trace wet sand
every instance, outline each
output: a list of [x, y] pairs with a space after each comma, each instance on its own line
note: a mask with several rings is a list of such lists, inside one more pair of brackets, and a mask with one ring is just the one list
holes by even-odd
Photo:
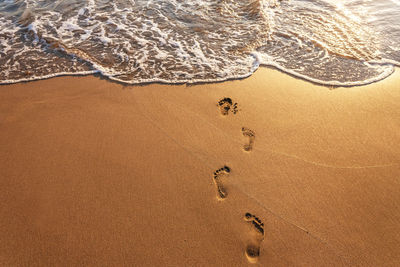
[[[360, 87], [330, 89], [293, 78], [275, 70], [261, 68], [252, 76], [244, 80], [202, 85], [164, 85], [126, 86], [96, 77], [64, 77], [0, 87], [0, 266], [248, 266], [400, 266], [400, 105], [400, 71], [380, 82]], [[232, 103], [218, 103], [228, 97]]]

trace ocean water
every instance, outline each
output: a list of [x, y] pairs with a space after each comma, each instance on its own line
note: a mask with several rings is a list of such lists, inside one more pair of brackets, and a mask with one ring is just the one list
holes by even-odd
[[180, 83], [209, 82], [248, 77], [261, 66], [269, 66], [310, 81], [328, 85], [349, 86], [366, 84], [383, 79], [393, 73], [395, 66], [400, 66], [400, 0], [217, 0], [0, 0], [0, 84], [40, 79], [61, 75], [100, 73], [110, 79], [132, 84], [152, 82]]

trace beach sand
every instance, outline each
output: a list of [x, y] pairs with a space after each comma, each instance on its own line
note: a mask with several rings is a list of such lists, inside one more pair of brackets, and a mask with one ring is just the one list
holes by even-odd
[[[64, 77], [0, 87], [0, 266], [247, 266], [400, 266], [400, 71], [380, 82], [360, 87], [331, 89], [294, 78], [275, 70], [260, 68], [253, 76], [243, 80], [201, 85], [161, 85], [127, 86], [96, 77]], [[233, 103], [226, 115], [222, 115], [218, 101], [229, 97]], [[246, 257], [247, 249], [253, 257]]]

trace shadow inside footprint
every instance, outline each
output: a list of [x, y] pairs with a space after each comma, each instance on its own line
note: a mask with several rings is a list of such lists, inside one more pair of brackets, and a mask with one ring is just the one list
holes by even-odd
[[254, 263], [256, 263], [260, 254], [260, 247], [255, 245], [249, 244], [246, 248], [246, 249], [245, 253], [247, 258], [249, 262]]
[[252, 263], [256, 263], [258, 260], [260, 253], [261, 242], [264, 240], [264, 224], [259, 218], [255, 216], [250, 213], [246, 213], [243, 219], [252, 225], [253, 233], [252, 239], [246, 247], [245, 254], [248, 261]]
[[221, 114], [224, 116], [228, 115], [229, 111], [230, 111], [234, 114], [236, 114], [238, 111], [238, 104], [233, 102], [234, 101], [230, 98], [229, 98], [226, 97], [220, 100], [219, 100], [218, 104]]
[[216, 185], [217, 189], [217, 198], [220, 200], [222, 200], [226, 198], [227, 197], [227, 193], [221, 181], [221, 177], [230, 173], [230, 168], [226, 166], [223, 167], [215, 171], [213, 175], [213, 180]]
[[242, 132], [243, 136], [244, 136], [249, 138], [249, 143], [244, 145], [243, 149], [248, 152], [252, 150], [253, 148], [254, 143], [255, 139], [255, 135], [254, 131], [251, 130], [247, 128], [243, 127], [242, 128]]

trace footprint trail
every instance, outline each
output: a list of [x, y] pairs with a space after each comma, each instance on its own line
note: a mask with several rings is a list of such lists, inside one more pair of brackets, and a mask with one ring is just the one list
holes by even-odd
[[227, 197], [227, 193], [221, 181], [221, 177], [226, 175], [230, 173], [230, 168], [226, 166], [223, 167], [219, 169], [214, 172], [213, 180], [216, 185], [217, 189], [217, 198], [220, 200], [222, 200], [226, 198]]

